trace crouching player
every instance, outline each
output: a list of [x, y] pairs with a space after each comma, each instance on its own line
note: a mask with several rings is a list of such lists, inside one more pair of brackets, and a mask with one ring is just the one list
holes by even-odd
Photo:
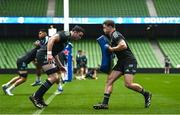
[[13, 90], [13, 89], [19, 85], [20, 85], [26, 81], [27, 79], [28, 72], [27, 69], [29, 63], [35, 60], [37, 50], [41, 47], [42, 47], [46, 44], [48, 40], [46, 31], [43, 29], [42, 28], [39, 32], [39, 40], [38, 40], [34, 43], [36, 47], [28, 52], [26, 54], [21, 57], [17, 59], [17, 64], [18, 74], [19, 74], [18, 76], [13, 78], [8, 82], [7, 83], [2, 85], [2, 90], [3, 88], [4, 93], [10, 96], [13, 96], [14, 94], [10, 92]]
[[55, 56], [64, 49], [70, 39], [78, 40], [82, 37], [84, 33], [84, 29], [79, 26], [75, 26], [70, 32], [60, 31], [51, 37], [50, 38], [46, 47], [43, 47], [39, 49], [36, 55], [37, 60], [38, 64], [42, 67], [43, 71], [48, 75], [48, 77], [45, 82], [41, 85], [39, 89], [29, 97], [30, 101], [34, 104], [34, 106], [40, 109], [44, 108], [48, 104], [44, 103], [43, 97], [44, 95], [49, 89], [53, 84], [59, 82], [58, 74], [57, 72], [59, 71], [66, 72], [65, 68], [64, 67], [60, 62], [59, 65], [59, 69], [57, 67], [57, 63], [55, 63], [54, 58], [58, 58]]

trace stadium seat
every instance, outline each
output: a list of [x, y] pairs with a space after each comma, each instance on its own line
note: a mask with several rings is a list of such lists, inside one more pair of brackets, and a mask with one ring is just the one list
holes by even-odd
[[180, 12], [180, 6], [179, 8], [180, 4], [180, 1], [178, 0], [154, 0], [154, 3], [158, 16], [179, 16]]
[[136, 38], [128, 40], [129, 41], [129, 45], [136, 58], [138, 63], [138, 67], [141, 68], [160, 68], [161, 66], [157, 59], [156, 58], [151, 47], [150, 43], [147, 39], [143, 38], [145, 39], [141, 38]]
[[[0, 63], [0, 68], [16, 68], [16, 61], [17, 57], [22, 55], [27, 51], [30, 49], [32, 49], [33, 45], [32, 46], [33, 40], [31, 39], [23, 39], [19, 40], [11, 39], [12, 40], [5, 39], [1, 39], [0, 42], [0, 48], [5, 50], [1, 50], [0, 53], [1, 53], [0, 57], [2, 61]], [[150, 44], [148, 40], [147, 39], [139, 38], [130, 38], [132, 39], [127, 39], [130, 47], [131, 47], [132, 51], [137, 59], [139, 68], [158, 68], [163, 66], [161, 65], [160, 65], [153, 52]], [[81, 42], [73, 42], [73, 57], [75, 57], [78, 50], [82, 50], [85, 51], [88, 59], [88, 67], [92, 68], [94, 67], [98, 67], [98, 66], [101, 62], [101, 53], [100, 48], [95, 39], [87, 39], [85, 40], [81, 40]], [[178, 57], [175, 55], [172, 56], [176, 57], [171, 60], [174, 62], [173, 60], [178, 60], [180, 57]], [[32, 68], [34, 68], [34, 66], [35, 65], [31, 64], [27, 67]], [[173, 52], [172, 48], [169, 48], [168, 52]], [[167, 47], [170, 47], [168, 44]], [[178, 47], [178, 43], [176, 46]]]
[[174, 38], [167, 39], [162, 38], [158, 39], [159, 43], [159, 44], [162, 50], [165, 55], [169, 56], [169, 57], [171, 61], [171, 65], [174, 67], [176, 67], [179, 63], [180, 65], [180, 60], [179, 60], [180, 58], [180, 54], [179, 56], [180, 52], [180, 49], [179, 51], [180, 47], [180, 40], [178, 39], [174, 39], [176, 38], [172, 39]]
[[48, 0], [2, 0], [1, 2], [1, 6], [0, 15], [3, 16], [46, 16], [47, 8], [48, 4]]
[[[113, 16], [111, 17], [120, 16], [149, 16], [148, 10], [146, 5], [145, 0], [110, 0], [112, 1], [106, 0], [71, 0], [69, 1], [70, 11], [70, 16], [74, 17], [79, 16], [100, 16], [106, 17]], [[56, 0], [56, 16], [63, 16], [63, 0]]]

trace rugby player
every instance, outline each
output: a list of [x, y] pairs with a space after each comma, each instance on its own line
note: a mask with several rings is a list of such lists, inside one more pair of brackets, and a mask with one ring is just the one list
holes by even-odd
[[48, 105], [45, 103], [44, 102], [43, 97], [44, 95], [49, 89], [53, 84], [59, 82], [58, 73], [56, 73], [60, 70], [62, 72], [66, 72], [65, 67], [60, 62], [59, 64], [55, 63], [55, 59], [57, 59], [57, 54], [61, 52], [65, 47], [70, 39], [77, 40], [81, 39], [81, 38], [84, 34], [84, 30], [83, 28], [79, 26], [75, 26], [70, 32], [66, 31], [60, 31], [51, 37], [49, 39], [47, 46], [45, 47], [40, 48], [37, 53], [36, 56], [38, 64], [42, 67], [43, 71], [48, 75], [48, 78], [46, 80], [35, 93], [34, 93], [28, 98], [31, 100], [35, 107], [41, 109]]
[[39, 40], [37, 40], [34, 44], [36, 47], [29, 51], [24, 55], [17, 59], [17, 65], [18, 73], [19, 75], [13, 78], [8, 82], [7, 83], [2, 85], [2, 90], [3, 88], [4, 93], [10, 96], [13, 96], [14, 94], [10, 92], [16, 87], [20, 85], [26, 81], [27, 79], [28, 73], [27, 68], [29, 63], [35, 60], [37, 50], [41, 47], [42, 47], [46, 44], [48, 40], [46, 31], [43, 29], [41, 29], [38, 34]]
[[105, 84], [104, 98], [102, 102], [93, 106], [94, 109], [108, 109], [108, 104], [110, 96], [113, 90], [113, 84], [117, 79], [123, 75], [124, 75], [124, 83], [126, 87], [130, 89], [143, 95], [143, 96], [145, 100], [145, 108], [147, 108], [150, 106], [151, 98], [152, 94], [149, 92], [144, 90], [144, 88], [140, 85], [136, 83], [134, 83], [133, 78], [134, 80], [134, 75], [136, 72], [137, 67], [137, 63], [136, 59], [130, 49], [128, 45], [126, 40], [122, 34], [116, 30], [114, 21], [110, 20], [106, 20], [103, 24], [103, 30], [105, 34], [109, 37], [110, 41], [110, 43], [107, 47], [109, 51], [115, 53], [116, 56], [118, 60], [116, 64], [113, 68], [111, 72], [107, 78], [106, 85]]

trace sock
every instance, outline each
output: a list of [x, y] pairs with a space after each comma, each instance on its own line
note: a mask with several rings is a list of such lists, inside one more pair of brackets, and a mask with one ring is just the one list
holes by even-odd
[[103, 104], [108, 104], [110, 96], [110, 94], [105, 93], [104, 95]]
[[142, 90], [140, 93], [145, 96], [149, 93], [143, 89]]
[[8, 82], [4, 85], [7, 87], [8, 87], [12, 84], [9, 82]]
[[36, 98], [40, 98], [40, 100], [43, 96], [53, 84], [48, 80], [46, 80], [35, 93], [34, 96]]
[[7, 90], [12, 91], [15, 87], [15, 85], [14, 84], [10, 86]]
[[63, 91], [62, 85], [60, 84], [59, 83], [58, 90], [59, 91]]
[[40, 82], [41, 81], [41, 77], [40, 76], [36, 76], [36, 82]]

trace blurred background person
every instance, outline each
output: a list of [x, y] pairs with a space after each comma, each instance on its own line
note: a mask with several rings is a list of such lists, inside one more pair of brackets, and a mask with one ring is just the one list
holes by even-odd
[[85, 78], [85, 76], [87, 72], [87, 57], [85, 53], [86, 52], [81, 51], [83, 50], [78, 50], [78, 52], [76, 58], [76, 63], [77, 67], [76, 76], [75, 78], [80, 80], [84, 80]]
[[165, 56], [164, 63], [165, 61], [165, 69], [164, 73], [167, 74], [171, 73], [170, 72], [170, 62], [171, 64], [170, 59], [168, 56]]
[[50, 37], [57, 33], [57, 29], [53, 27], [55, 26], [51, 25], [50, 24], [50, 28], [48, 30], [48, 36]]

